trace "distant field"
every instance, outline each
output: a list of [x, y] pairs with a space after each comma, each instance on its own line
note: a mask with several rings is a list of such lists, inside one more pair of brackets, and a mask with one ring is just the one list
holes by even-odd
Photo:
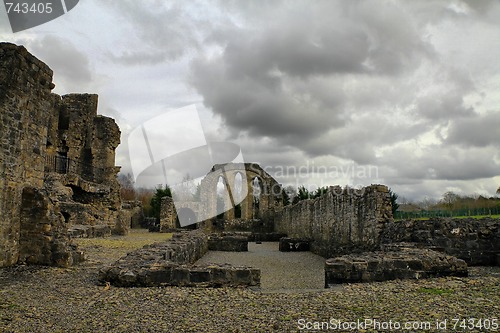
[[[463, 219], [467, 218], [480, 219], [488, 217], [492, 218], [496, 218], [500, 219], [500, 214], [495, 214], [497, 215], [482, 215], [462, 216], [452, 216], [452, 218]], [[408, 217], [410, 218], [399, 218], [395, 219], [396, 221], [403, 220], [411, 219], [418, 220], [428, 220], [432, 218], [437, 218], [435, 217], [426, 217], [414, 218]]]

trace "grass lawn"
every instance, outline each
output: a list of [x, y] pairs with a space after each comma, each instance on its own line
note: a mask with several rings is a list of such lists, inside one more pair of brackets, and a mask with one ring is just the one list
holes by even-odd
[[78, 244], [83, 247], [100, 247], [106, 249], [121, 249], [125, 251], [130, 251], [141, 248], [145, 245], [163, 241], [170, 239], [172, 235], [171, 233], [152, 233], [145, 229], [131, 229], [128, 235], [124, 236], [112, 236], [104, 238], [81, 238], [75, 239]]
[[[471, 218], [476, 219], [480, 219], [488, 217], [498, 219], [500, 219], [500, 214], [496, 214], [498, 215], [481, 215], [463, 216], [452, 216], [452, 218], [460, 219]], [[415, 220], [428, 220], [431, 218], [429, 217], [421, 217], [419, 218], [410, 218], [394, 219], [397, 221], [412, 219]], [[447, 218], [449, 217], [451, 216], [447, 216]]]

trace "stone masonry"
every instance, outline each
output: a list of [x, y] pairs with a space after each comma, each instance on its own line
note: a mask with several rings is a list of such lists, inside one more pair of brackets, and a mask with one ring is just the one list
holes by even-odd
[[246, 286], [260, 286], [260, 270], [248, 267], [237, 267], [226, 264], [217, 264], [197, 265], [196, 261], [202, 257], [208, 250], [208, 236], [199, 230], [175, 232], [171, 240], [146, 246], [127, 255], [108, 267], [100, 271], [98, 279], [102, 283], [108, 282], [116, 286], [123, 287], [183, 286], [197, 287]]
[[389, 193], [387, 187], [383, 185], [372, 185], [358, 190], [347, 188], [343, 189], [339, 186], [330, 187], [326, 193], [315, 199], [304, 200], [294, 205], [287, 206], [275, 213], [275, 225], [276, 231], [286, 234], [291, 238], [306, 239], [311, 240], [311, 251], [326, 258], [353, 252], [373, 251], [379, 249], [380, 245], [381, 234], [385, 224], [393, 220]]
[[[201, 182], [200, 199], [197, 203], [189, 201], [185, 202], [176, 201], [174, 206], [173, 200], [169, 198], [163, 198], [160, 219], [160, 231], [166, 231], [181, 227], [177, 224], [177, 214], [181, 217], [190, 217], [196, 221], [203, 221], [198, 226], [210, 231], [243, 231], [251, 229], [256, 232], [272, 232], [274, 228], [274, 212], [282, 207], [282, 187], [278, 182], [257, 164], [253, 163], [229, 163], [215, 165]], [[217, 200], [217, 185], [222, 182], [224, 189], [224, 208], [218, 207]], [[241, 182], [241, 193], [236, 193], [236, 185], [238, 176]], [[237, 204], [239, 208], [239, 217], [236, 208]], [[217, 216], [222, 217], [218, 221]], [[182, 220], [190, 220], [188, 218]]]
[[106, 224], [120, 234], [127, 231], [120, 213], [121, 202], [116, 174], [119, 170], [114, 165], [114, 150], [119, 143], [120, 131], [112, 119], [97, 115], [97, 96], [88, 94], [59, 96], [50, 92], [54, 87], [51, 69], [32, 55], [23, 47], [8, 43], [0, 43], [0, 120], [2, 127], [0, 134], [0, 223], [0, 266], [7, 266], [22, 262], [37, 264], [68, 266], [82, 259], [82, 255], [71, 243], [67, 234], [68, 226], [79, 224]]
[[461, 259], [428, 249], [422, 249], [416, 248], [411, 247], [402, 247], [388, 251], [377, 251], [355, 255], [346, 255], [339, 257], [327, 259], [325, 263], [325, 287], [335, 284], [342, 283], [348, 283], [382, 281], [398, 279], [418, 279], [445, 276], [468, 276], [467, 264]]
[[382, 235], [382, 243], [389, 244], [400, 242], [412, 242], [430, 248], [435, 248], [464, 260], [470, 265], [496, 265], [497, 257], [500, 253], [500, 220], [491, 218], [473, 219], [434, 218], [429, 220], [408, 220], [391, 222], [387, 224]]

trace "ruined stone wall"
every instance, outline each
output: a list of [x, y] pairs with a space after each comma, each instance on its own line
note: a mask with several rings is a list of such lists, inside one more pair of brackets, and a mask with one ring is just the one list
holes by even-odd
[[421, 279], [434, 277], [453, 276], [465, 277], [468, 276], [467, 264], [461, 259], [438, 252], [427, 249], [409, 248], [402, 247], [388, 251], [378, 251], [360, 254], [346, 255], [339, 257], [327, 259], [325, 263], [325, 287], [329, 287], [335, 284], [364, 282], [383, 281], [398, 279]]
[[429, 220], [415, 220], [395, 221], [387, 224], [382, 235], [382, 241], [386, 244], [402, 242], [411, 242], [420, 244], [424, 246], [435, 248], [464, 260], [470, 265], [496, 265], [497, 256], [500, 252], [500, 219], [487, 218], [479, 219], [468, 218], [464, 219], [442, 218], [434, 218]]
[[375, 250], [379, 248], [381, 233], [385, 224], [392, 220], [392, 212], [388, 188], [383, 185], [372, 185], [359, 190], [355, 190], [347, 188], [343, 189], [338, 186], [330, 187], [327, 192], [320, 197], [315, 199], [305, 200], [291, 206], [287, 206], [275, 213], [275, 231], [284, 233], [293, 238], [306, 238], [312, 240], [311, 251], [324, 257], [331, 257], [336, 255], [354, 252]]
[[224, 220], [220, 219], [212, 222], [212, 231], [229, 231], [227, 232], [235, 231], [246, 231], [254, 233], [272, 233], [274, 230], [274, 221], [265, 220], [257, 219], [252, 219], [248, 220], [246, 219], [242, 219]]
[[144, 216], [142, 204], [140, 201], [126, 201], [122, 203], [122, 210], [126, 216], [125, 219], [129, 220], [130, 221], [129, 226], [130, 224], [130, 228], [141, 228], [141, 224], [142, 225], [144, 220]]
[[18, 263], [50, 265], [55, 265], [61, 267], [67, 267], [85, 260], [82, 252], [78, 250], [76, 245], [71, 244], [64, 221], [57, 206], [53, 204], [43, 189], [39, 190], [31, 187], [24, 187], [22, 194], [22, 201], [20, 221], [19, 258]]
[[0, 119], [2, 128], [0, 135], [0, 266], [10, 265], [17, 262], [19, 255], [20, 217], [23, 188], [27, 186], [41, 188], [43, 184], [45, 151], [48, 115], [53, 105], [53, 101], [51, 97], [52, 79], [52, 72], [50, 68], [27, 52], [25, 48], [6, 43], [0, 43]]
[[260, 270], [249, 267], [237, 267], [227, 264], [205, 264], [197, 265], [196, 261], [202, 257], [208, 250], [208, 238], [206, 234], [199, 230], [185, 231], [173, 234], [172, 239], [168, 241], [147, 245], [141, 249], [131, 252], [110, 266], [103, 269], [99, 272], [98, 280], [103, 283], [107, 282], [120, 287], [182, 286], [203, 287], [217, 287], [230, 286], [239, 287], [260, 285]]
[[[50, 195], [60, 201], [66, 221], [69, 225], [92, 225], [107, 224], [115, 234], [127, 234], [130, 225], [121, 211], [120, 187], [116, 176], [119, 170], [115, 165], [115, 150], [120, 142], [120, 130], [112, 118], [97, 115], [98, 96], [94, 94], [69, 94], [56, 99], [54, 123], [50, 124], [47, 142], [48, 164], [46, 170], [46, 183], [50, 183]], [[60, 172], [63, 163], [68, 163], [63, 168], [65, 172]]]
[[112, 119], [97, 115], [97, 95], [69, 95], [61, 97], [50, 92], [54, 88], [51, 69], [32, 55], [23, 47], [8, 43], [0, 43], [0, 148], [0, 266], [12, 265], [20, 261], [43, 264], [70, 265], [73, 261], [71, 253], [76, 253], [67, 236], [67, 227], [75, 216], [86, 223], [107, 223], [116, 227], [122, 220], [120, 214], [121, 203], [116, 175], [118, 170], [114, 165], [114, 150], [119, 143], [120, 131]]

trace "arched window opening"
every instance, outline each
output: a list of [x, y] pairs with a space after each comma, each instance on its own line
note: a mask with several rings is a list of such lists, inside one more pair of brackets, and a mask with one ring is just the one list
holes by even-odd
[[221, 219], [224, 217], [224, 213], [227, 209], [226, 207], [226, 203], [228, 198], [228, 194], [225, 181], [223, 177], [222, 176], [218, 178], [217, 187], [217, 201], [216, 206], [217, 218]]
[[259, 210], [260, 199], [262, 194], [262, 184], [261, 180], [257, 177], [255, 177], [252, 181], [252, 198], [253, 196], [252, 205], [252, 217], [253, 219], [258, 218], [260, 217]]

